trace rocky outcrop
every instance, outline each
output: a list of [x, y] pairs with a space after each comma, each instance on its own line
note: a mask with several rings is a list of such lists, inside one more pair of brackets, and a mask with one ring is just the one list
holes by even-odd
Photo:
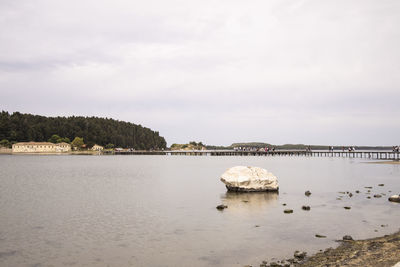
[[221, 175], [221, 180], [226, 186], [229, 191], [248, 192], [278, 191], [279, 189], [277, 178], [271, 173], [264, 169], [256, 167], [236, 166], [231, 168], [230, 168]]

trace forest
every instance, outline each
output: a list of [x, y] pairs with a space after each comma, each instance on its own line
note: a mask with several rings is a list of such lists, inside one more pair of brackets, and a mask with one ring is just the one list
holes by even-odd
[[51, 141], [52, 135], [57, 135], [63, 138], [62, 140], [72, 140], [76, 137], [83, 138], [84, 142], [90, 146], [97, 144], [110, 147], [118, 147], [140, 149], [150, 150], [151, 149], [161, 149], [166, 148], [166, 140], [157, 132], [145, 127], [128, 122], [120, 121], [108, 118], [75, 116], [67, 117], [48, 117], [17, 112], [11, 114], [3, 110], [0, 114], [0, 139], [4, 143], [26, 142], [30, 141], [43, 142]]

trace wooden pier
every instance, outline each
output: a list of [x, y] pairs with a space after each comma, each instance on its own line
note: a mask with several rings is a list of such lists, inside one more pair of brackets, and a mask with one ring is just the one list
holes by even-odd
[[261, 151], [248, 151], [226, 150], [177, 150], [173, 151], [116, 151], [115, 154], [118, 155], [160, 155], [175, 156], [179, 155], [184, 156], [297, 156], [320, 157], [333, 157], [354, 158], [358, 158], [392, 160], [400, 160], [400, 152], [386, 151], [373, 151], [369, 150], [361, 151], [314, 151], [292, 150], [285, 150], [267, 151], [269, 152]]

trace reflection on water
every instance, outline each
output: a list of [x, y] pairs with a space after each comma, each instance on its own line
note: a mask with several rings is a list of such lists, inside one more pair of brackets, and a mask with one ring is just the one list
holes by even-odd
[[243, 209], [247, 211], [252, 210], [254, 211], [259, 210], [264, 210], [269, 207], [275, 206], [277, 202], [279, 196], [279, 192], [233, 192], [227, 191], [226, 193], [221, 195], [221, 199], [224, 204], [227, 205], [230, 211], [238, 211]]

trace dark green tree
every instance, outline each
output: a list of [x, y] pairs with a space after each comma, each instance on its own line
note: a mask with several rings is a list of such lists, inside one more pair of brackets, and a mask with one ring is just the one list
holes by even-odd
[[48, 142], [55, 143], [59, 143], [59, 141], [61, 138], [59, 135], [55, 134], [53, 134], [49, 140], [48, 138]]
[[6, 139], [2, 139], [0, 142], [0, 147], [7, 147], [7, 148], [11, 147], [11, 143]]
[[[0, 140], [6, 139], [12, 142], [37, 141], [40, 142], [51, 140], [53, 142], [68, 142], [77, 136], [82, 137], [87, 143], [92, 142], [104, 146], [111, 143], [118, 147], [128, 147], [138, 149], [152, 149], [157, 148], [159, 149], [166, 148], [166, 142], [164, 138], [159, 135], [159, 133], [143, 126], [127, 122], [119, 121], [107, 118], [89, 117], [80, 117], [76, 116], [68, 117], [47, 117], [16, 112], [10, 114], [3, 110], [0, 114]], [[55, 132], [59, 138], [52, 138]]]
[[73, 141], [72, 140], [71, 145], [76, 149], [81, 149], [83, 147], [84, 143], [83, 138], [79, 137], [75, 137]]
[[110, 144], [108, 144], [104, 147], [107, 149], [113, 149], [115, 147], [114, 144], [109, 143]]

